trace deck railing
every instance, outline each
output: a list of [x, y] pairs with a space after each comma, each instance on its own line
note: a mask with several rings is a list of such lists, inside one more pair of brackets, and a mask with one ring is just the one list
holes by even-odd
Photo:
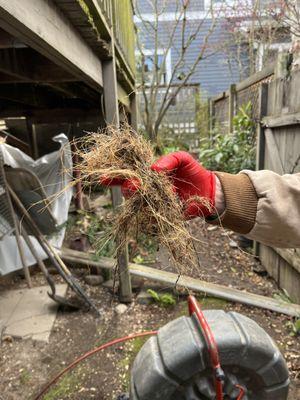
[[133, 73], [135, 72], [135, 38], [134, 25], [132, 5], [130, 0], [97, 0], [101, 8], [103, 14], [109, 27], [113, 27], [114, 36], [119, 49], [126, 61], [128, 65]]
[[114, 32], [117, 44], [118, 44], [129, 66], [134, 73], [135, 69], [135, 38], [134, 25], [132, 5], [130, 0], [114, 0], [113, 3], [114, 7], [113, 12], [114, 28]]
[[112, 0], [97, 0], [101, 8], [102, 12], [106, 18], [106, 22], [108, 23], [109, 27], [111, 27], [113, 22], [113, 4]]

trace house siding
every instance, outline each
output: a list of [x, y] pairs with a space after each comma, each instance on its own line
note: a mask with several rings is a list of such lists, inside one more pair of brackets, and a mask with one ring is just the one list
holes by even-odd
[[[178, 3], [179, 4], [181, 4], [182, 0], [157, 0], [157, 8], [158, 10], [162, 10], [162, 8], [164, 12], [172, 12], [176, 11]], [[204, 0], [190, 0], [189, 3], [188, 10], [191, 11], [203, 11], [204, 9]], [[138, 5], [140, 12], [145, 13], [153, 13], [153, 8], [149, 1], [145, 0], [138, 0]]]
[[[235, 57], [230, 56], [225, 50], [226, 44], [229, 44], [230, 36], [226, 32], [224, 20], [219, 19], [212, 35], [210, 36], [208, 48], [204, 55], [204, 59], [197, 66], [193, 75], [188, 82], [201, 85], [201, 91], [204, 96], [213, 96], [227, 89], [229, 85], [242, 79]], [[186, 54], [185, 59], [185, 64], [179, 71], [182, 75], [186, 74], [199, 54], [203, 45], [206, 36], [211, 24], [211, 20], [206, 20], [202, 21], [199, 16], [199, 20], [187, 20], [187, 24], [186, 37], [193, 32], [198, 24], [202, 23], [203, 25], [197, 37], [191, 45]], [[159, 47], [163, 49], [167, 47], [168, 39], [174, 22], [167, 21], [160, 21], [159, 26]], [[171, 49], [171, 61], [173, 67], [178, 60], [178, 56], [181, 46], [181, 26], [179, 26], [176, 32]], [[152, 50], [154, 47], [153, 38], [146, 32], [141, 29], [140, 33], [142, 41], [146, 49]], [[139, 7], [144, 13], [151, 12], [149, 5], [147, 0], [139, 0]], [[194, 0], [189, 7], [189, 11], [201, 10], [201, 2]], [[171, 10], [174, 5], [175, 1], [171, 1], [167, 4]], [[231, 47], [231, 55], [235, 53], [235, 49]], [[245, 56], [242, 64], [247, 64]], [[142, 27], [142, 23], [138, 23], [138, 26]], [[175, 78], [174, 83], [177, 83]]]

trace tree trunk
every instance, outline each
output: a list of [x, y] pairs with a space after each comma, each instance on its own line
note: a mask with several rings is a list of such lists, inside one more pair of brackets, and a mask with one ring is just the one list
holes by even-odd
[[159, 143], [158, 136], [158, 128], [157, 130], [154, 126], [154, 124], [148, 123], [146, 127], [146, 133], [148, 138], [151, 142], [153, 145], [154, 151], [157, 156], [162, 155], [163, 152], [162, 149], [163, 146]]

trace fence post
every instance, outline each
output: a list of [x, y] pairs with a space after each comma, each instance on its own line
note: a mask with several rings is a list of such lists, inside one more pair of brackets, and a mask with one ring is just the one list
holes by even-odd
[[210, 98], [209, 101], [209, 133], [210, 137], [211, 137], [213, 129], [214, 129], [215, 115], [215, 104], [213, 98]]
[[[265, 150], [265, 139], [264, 128], [262, 125], [262, 118], [267, 115], [268, 99], [268, 83], [264, 83], [260, 85], [259, 92], [259, 102], [258, 107], [259, 105], [258, 113], [257, 136], [257, 141], [256, 164], [256, 170], [260, 170], [264, 168]], [[254, 246], [253, 248], [255, 256], [259, 256], [259, 243], [254, 241]]]
[[228, 129], [229, 133], [232, 133], [233, 131], [233, 119], [235, 115], [236, 111], [236, 84], [232, 84], [230, 85], [229, 94], [229, 120]]
[[[114, 42], [112, 39], [112, 58], [103, 62], [103, 75], [104, 91], [105, 115], [107, 124], [112, 124], [118, 127], [120, 123], [119, 112], [117, 88], [117, 80], [114, 49]], [[119, 299], [123, 302], [131, 302], [132, 296], [131, 280], [128, 265], [128, 248], [126, 245], [117, 259], [119, 275]], [[116, 208], [122, 204], [122, 195], [120, 187], [112, 187], [112, 197], [113, 207]]]
[[275, 67], [275, 79], [285, 78], [288, 74], [288, 70], [290, 55], [286, 52], [279, 52], [277, 57], [277, 61]]

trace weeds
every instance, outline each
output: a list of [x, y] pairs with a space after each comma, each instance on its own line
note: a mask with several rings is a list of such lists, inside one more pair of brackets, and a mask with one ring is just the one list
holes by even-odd
[[164, 294], [159, 294], [155, 291], [151, 289], [148, 289], [147, 291], [151, 296], [156, 303], [163, 307], [168, 307], [173, 306], [176, 304], [176, 300], [174, 296], [171, 294], [166, 293]]

